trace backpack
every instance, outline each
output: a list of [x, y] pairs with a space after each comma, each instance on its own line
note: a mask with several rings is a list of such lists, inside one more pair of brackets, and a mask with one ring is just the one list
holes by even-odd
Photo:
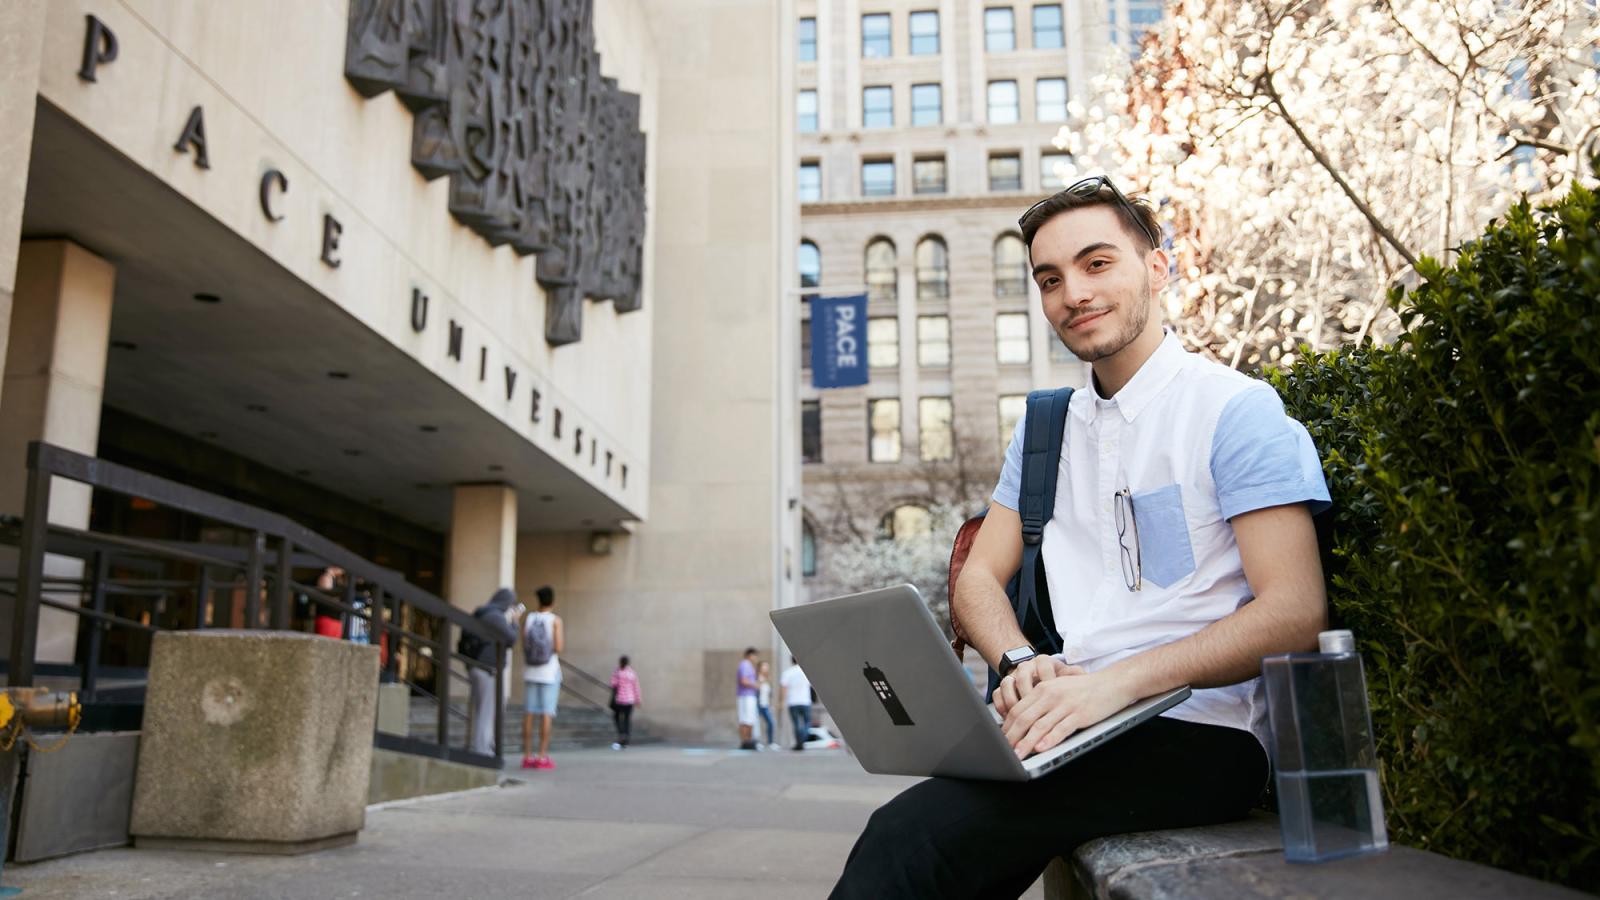
[[[1018, 503], [1024, 551], [1018, 572], [1007, 582], [1006, 593], [1025, 638], [1043, 655], [1061, 652], [1061, 640], [1054, 623], [1040, 551], [1044, 526], [1053, 514], [1060, 457], [1072, 388], [1065, 387], [1053, 390], [1036, 390], [1028, 394], [1023, 439], [1023, 456]], [[967, 520], [959, 529], [953, 545], [948, 578], [949, 596], [953, 597], [956, 580], [984, 518], [984, 512]], [[967, 644], [967, 636], [952, 605], [950, 615], [954, 636], [952, 647], [959, 659]], [[990, 669], [986, 701], [999, 682], [998, 674]]]
[[530, 613], [523, 635], [524, 659], [527, 666], [542, 666], [550, 661], [554, 653], [553, 630], [548, 623], [550, 620], [540, 613]]
[[456, 649], [458, 654], [469, 659], [476, 660], [480, 659], [479, 655], [486, 645], [482, 638], [475, 634], [463, 630], [458, 640]]

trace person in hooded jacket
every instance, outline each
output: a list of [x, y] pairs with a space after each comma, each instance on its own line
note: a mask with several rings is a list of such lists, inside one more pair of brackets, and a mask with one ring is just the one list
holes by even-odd
[[[495, 750], [495, 703], [505, 701], [496, 696], [495, 679], [492, 670], [469, 666], [470, 690], [469, 717], [470, 751], [482, 754], [493, 754]], [[514, 646], [517, 638], [516, 620], [520, 612], [516, 594], [510, 587], [502, 587], [484, 604], [474, 610], [473, 617], [507, 647]], [[480, 640], [464, 634], [458, 651], [487, 666], [495, 666], [496, 644]]]

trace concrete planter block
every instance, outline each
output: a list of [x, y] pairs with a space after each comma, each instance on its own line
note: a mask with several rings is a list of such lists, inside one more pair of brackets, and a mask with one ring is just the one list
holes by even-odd
[[138, 846], [179, 846], [259, 852], [292, 853], [352, 842], [363, 825], [371, 766], [379, 668], [378, 648], [296, 633], [220, 630], [158, 633], [154, 639], [130, 829]]

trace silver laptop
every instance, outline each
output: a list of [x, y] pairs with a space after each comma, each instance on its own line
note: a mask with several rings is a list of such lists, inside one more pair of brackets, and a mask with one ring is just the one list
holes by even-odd
[[1055, 748], [1019, 761], [999, 725], [999, 716], [983, 701], [981, 689], [973, 685], [916, 589], [910, 585], [898, 586], [775, 611], [769, 615], [863, 767], [871, 773], [1023, 781], [1043, 775], [1187, 699], [1191, 690], [1186, 686], [1138, 702], [1092, 726], [1075, 733]]

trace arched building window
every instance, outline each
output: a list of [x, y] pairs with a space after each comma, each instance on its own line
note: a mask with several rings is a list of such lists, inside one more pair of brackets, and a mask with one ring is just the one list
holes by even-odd
[[801, 573], [803, 577], [814, 577], [817, 571], [816, 556], [816, 542], [814, 530], [809, 522], [802, 519]]
[[897, 296], [897, 257], [895, 245], [889, 239], [880, 237], [873, 240], [867, 245], [865, 252], [865, 281], [868, 290], [869, 302], [884, 301], [894, 301]]
[[993, 268], [994, 290], [996, 297], [1026, 296], [1029, 277], [1026, 248], [1020, 236], [1008, 233], [1000, 236], [993, 245]]
[[880, 522], [880, 537], [900, 541], [906, 541], [929, 535], [931, 528], [931, 514], [927, 508], [913, 504], [905, 504], [896, 507], [884, 515]]
[[919, 241], [916, 250], [916, 269], [919, 300], [932, 299], [947, 299], [949, 295], [949, 284], [948, 251], [945, 243], [940, 237], [931, 235]]
[[804, 240], [800, 243], [797, 258], [797, 266], [799, 273], [801, 287], [818, 287], [821, 282], [821, 259], [820, 252], [816, 244], [808, 240]]

